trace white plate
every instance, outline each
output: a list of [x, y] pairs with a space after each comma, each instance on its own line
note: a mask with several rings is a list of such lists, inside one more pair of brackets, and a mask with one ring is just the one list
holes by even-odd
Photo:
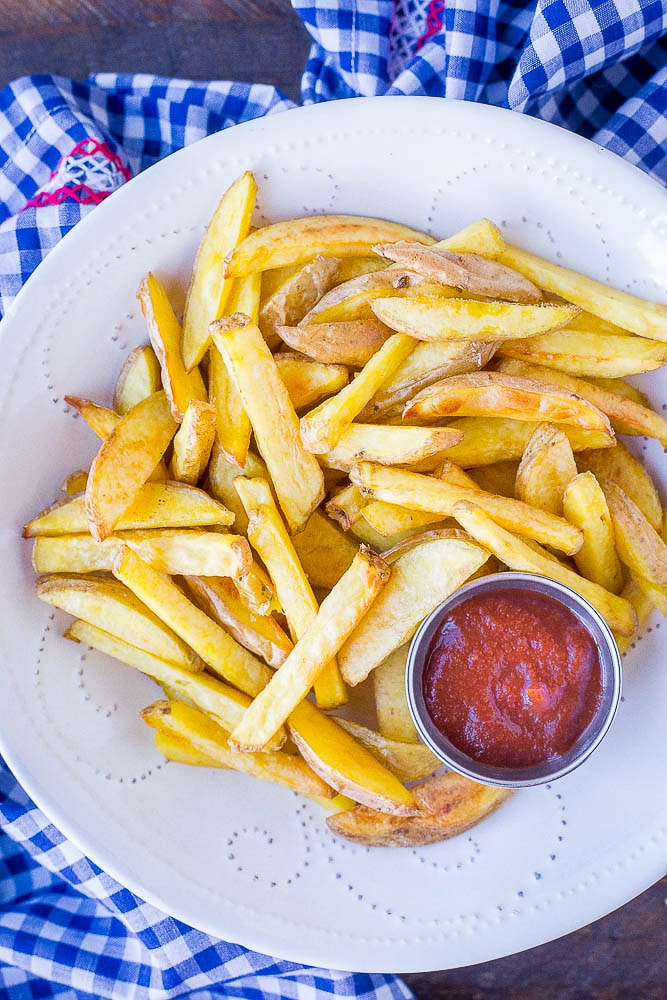
[[[147, 338], [134, 293], [147, 269], [155, 270], [179, 302], [204, 225], [226, 185], [248, 167], [260, 183], [260, 214], [270, 220], [316, 212], [352, 212], [388, 217], [444, 235], [484, 215], [498, 221], [513, 241], [635, 292], [664, 301], [667, 269], [667, 200], [662, 189], [612, 155], [566, 132], [508, 112], [449, 101], [401, 97], [351, 101], [288, 112], [220, 133], [168, 158], [115, 193], [58, 245], [25, 288], [3, 323], [0, 411], [3, 498], [0, 596], [2, 753], [28, 791], [65, 834], [113, 876], [159, 907], [205, 931], [280, 957], [344, 969], [417, 971], [471, 964], [534, 946], [592, 921], [642, 891], [663, 874], [666, 860], [667, 774], [667, 625], [655, 620], [627, 659], [624, 702], [609, 737], [588, 763], [555, 785], [521, 792], [468, 835], [421, 850], [366, 849], [329, 836], [320, 808], [283, 789], [239, 775], [163, 764], [136, 712], [157, 696], [151, 681], [61, 639], [65, 618], [34, 598], [29, 544], [19, 538], [22, 524], [52, 498], [65, 473], [88, 462], [96, 448], [90, 431], [69, 412], [62, 398], [67, 391], [106, 401], [129, 348]], [[638, 446], [663, 483], [667, 464], [660, 448], [639, 441]], [[667, 399], [667, 380], [658, 374], [644, 380], [653, 399]]]

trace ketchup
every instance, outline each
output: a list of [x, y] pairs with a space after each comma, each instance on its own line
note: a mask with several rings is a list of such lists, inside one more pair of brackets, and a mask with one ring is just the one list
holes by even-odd
[[554, 598], [540, 593], [508, 586], [505, 590], [472, 596], [455, 606], [441, 622], [429, 648], [423, 679], [425, 705], [434, 724], [456, 747], [477, 761], [500, 767], [519, 767], [542, 763], [566, 754], [594, 717], [602, 698], [602, 681], [599, 654], [593, 637], [573, 613]]

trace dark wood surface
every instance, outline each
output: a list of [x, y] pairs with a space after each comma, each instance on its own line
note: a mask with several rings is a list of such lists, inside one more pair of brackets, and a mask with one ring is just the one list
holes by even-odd
[[[0, 7], [0, 86], [23, 74], [42, 72], [82, 78], [95, 71], [149, 72], [194, 79], [232, 79], [275, 84], [288, 96], [298, 100], [300, 76], [308, 53], [309, 37], [287, 0], [49, 0], [2, 0]], [[667, 1000], [667, 878], [614, 913], [570, 935], [524, 953], [473, 967], [404, 976], [414, 992], [424, 1000]]]

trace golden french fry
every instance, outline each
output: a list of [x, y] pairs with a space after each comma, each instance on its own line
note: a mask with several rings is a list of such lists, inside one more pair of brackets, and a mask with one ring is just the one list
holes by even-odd
[[182, 422], [174, 437], [171, 470], [174, 480], [196, 485], [207, 467], [215, 435], [216, 411], [209, 403], [192, 398], [184, 414]]
[[578, 593], [597, 609], [613, 631], [620, 635], [631, 635], [636, 625], [635, 611], [629, 601], [609, 592], [599, 585], [586, 579], [555, 560], [547, 558], [497, 523], [480, 507], [471, 502], [462, 502], [454, 508], [454, 516], [473, 537], [513, 570], [537, 573], [562, 583]]
[[575, 563], [580, 573], [588, 579], [594, 581], [613, 593], [620, 593], [623, 586], [623, 573], [616, 551], [614, 529], [604, 493], [593, 473], [589, 471], [577, 474], [567, 485], [562, 498], [563, 515], [583, 531], [584, 541], [580, 549], [574, 556]]
[[351, 215], [315, 215], [271, 224], [256, 230], [245, 238], [227, 257], [224, 277], [237, 277], [250, 273], [292, 264], [305, 263], [320, 255], [331, 257], [352, 257], [368, 254], [376, 243], [400, 238], [419, 239], [428, 243], [434, 242], [431, 237], [394, 222]]
[[216, 761], [217, 765], [244, 772], [260, 778], [285, 785], [291, 789], [305, 795], [316, 795], [328, 798], [333, 797], [334, 791], [299, 757], [277, 749], [269, 753], [239, 754], [230, 748], [228, 731], [208, 716], [183, 702], [161, 700], [142, 710], [141, 716], [146, 723], [153, 728], [184, 740], [205, 756]]
[[371, 501], [361, 510], [361, 515], [368, 525], [381, 535], [388, 538], [441, 522], [442, 515], [413, 510], [383, 501]]
[[354, 800], [394, 815], [409, 815], [416, 811], [413, 795], [392, 772], [335, 720], [319, 711], [308, 701], [302, 701], [293, 711], [289, 720], [289, 730], [293, 740], [303, 757], [324, 780], [339, 792]]
[[655, 589], [651, 594], [641, 587], [631, 573], [621, 592], [621, 596], [630, 602], [635, 610], [637, 621], [635, 631], [629, 636], [616, 636], [616, 641], [620, 654], [624, 655], [633, 644], [640, 630], [646, 623], [654, 609], [655, 605], [654, 599]]
[[[87, 470], [76, 470], [68, 475], [63, 481], [60, 487], [60, 491], [70, 497], [85, 491], [88, 475]], [[85, 526], [83, 530], [87, 530]]]
[[530, 336], [566, 325], [578, 313], [575, 306], [549, 304], [533, 305], [499, 302], [484, 302], [460, 298], [415, 297], [406, 298], [393, 297], [376, 299], [371, 303], [374, 314], [391, 329], [423, 341], [468, 340], [490, 342]]
[[350, 484], [337, 492], [334, 496], [329, 499], [325, 505], [325, 509], [328, 515], [342, 527], [344, 531], [348, 531], [361, 515], [363, 508], [370, 502], [370, 498], [364, 496], [356, 485]]
[[231, 291], [231, 282], [225, 279], [223, 271], [223, 259], [249, 232], [256, 195], [256, 184], [252, 174], [247, 171], [227, 189], [222, 197], [207, 228], [197, 253], [187, 297], [183, 325], [182, 355], [185, 366], [189, 370], [195, 367], [202, 359], [210, 343], [209, 324], [221, 316]]
[[268, 473], [265, 463], [252, 452], [248, 452], [244, 463], [240, 467], [228, 459], [218, 441], [213, 445], [206, 478], [206, 488], [211, 495], [225, 505], [233, 513], [235, 529], [241, 534], [247, 534], [247, 517], [243, 506], [234, 485], [234, 479], [239, 476], [256, 477], [267, 477]]
[[413, 338], [396, 333], [375, 353], [355, 379], [337, 393], [301, 418], [300, 424], [302, 442], [311, 453], [320, 454], [328, 452], [336, 445], [344, 432], [382, 384], [409, 355], [415, 344]]
[[137, 294], [146, 322], [151, 343], [160, 364], [162, 386], [168, 397], [174, 419], [180, 423], [191, 399], [207, 400], [206, 390], [199, 369], [186, 370], [181, 353], [181, 328], [163, 287], [153, 274], [149, 273], [140, 284]]
[[178, 426], [172, 415], [166, 392], [160, 391], [142, 400], [124, 415], [104, 441], [91, 466], [86, 487], [85, 500], [86, 513], [91, 533], [99, 540], [108, 536], [132, 503], [168, 447]]
[[105, 440], [120, 420], [120, 415], [113, 410], [86, 398], [66, 394], [65, 401], [79, 413], [98, 437]]
[[[332, 336], [338, 327], [354, 329], [351, 324], [359, 324], [370, 323], [370, 330], [374, 325], [380, 333], [383, 329], [390, 336], [386, 328], [373, 315], [370, 305], [374, 298], [405, 294], [408, 289], [421, 288], [426, 285], [425, 279], [413, 272], [389, 266], [383, 270], [364, 274], [337, 285], [324, 295], [302, 319], [302, 325], [315, 324], [327, 336], [326, 330], [330, 326]], [[302, 331], [300, 336], [307, 336], [315, 348], [317, 344], [315, 331]]]
[[497, 258], [501, 262], [519, 271], [540, 287], [561, 297], [605, 320], [641, 336], [656, 340], [667, 341], [667, 309], [662, 305], [641, 299], [629, 293], [609, 287], [598, 281], [512, 246], [507, 245]]
[[325, 397], [335, 394], [347, 384], [349, 379], [348, 371], [345, 365], [320, 363], [299, 355], [285, 352], [273, 355], [280, 376], [286, 387], [296, 413], [309, 408], [319, 402]]
[[[519, 464], [518, 460], [508, 460], [494, 463], [484, 466], [480, 466], [470, 470], [470, 477], [478, 487], [488, 492], [509, 497], [515, 497], [515, 482]], [[440, 478], [447, 478], [445, 475]]]
[[135, 348], [130, 352], [122, 368], [115, 385], [113, 399], [113, 408], [118, 414], [122, 415], [134, 406], [137, 402], [161, 388], [161, 373], [160, 364], [151, 345], [143, 345]]
[[352, 721], [341, 718], [336, 721], [360, 743], [371, 751], [375, 757], [383, 763], [403, 782], [412, 782], [421, 780], [431, 775], [442, 766], [442, 762], [422, 743], [410, 742], [391, 739], [380, 733]]
[[392, 331], [373, 317], [372, 318], [338, 322], [326, 322], [309, 325], [289, 326], [281, 326], [277, 328], [278, 335], [292, 349], [322, 363], [348, 365], [352, 367], [360, 367], [366, 364], [379, 349], [392, 335]]
[[190, 671], [203, 669], [203, 663], [188, 644], [180, 638], [157, 616], [146, 607], [131, 591], [116, 580], [110, 578], [77, 576], [56, 574], [40, 577], [36, 582], [36, 594], [42, 600], [88, 623], [123, 639], [129, 643], [160, 658]]
[[154, 730], [154, 746], [167, 760], [191, 766], [208, 767], [226, 769], [227, 765], [196, 748], [183, 737], [174, 735], [160, 730]]
[[304, 449], [299, 433], [299, 422], [285, 386], [281, 378], [272, 355], [258, 328], [238, 314], [211, 326], [215, 344], [221, 352], [239, 390], [242, 400], [251, 422], [259, 450], [265, 461], [283, 513], [293, 534], [302, 529], [324, 495], [323, 476], [317, 460]]
[[667, 362], [667, 346], [657, 341], [630, 335], [612, 335], [568, 329], [519, 340], [505, 341], [498, 349], [498, 356], [518, 359], [561, 370], [575, 376], [589, 377], [598, 376], [615, 378], [650, 371], [660, 367]]
[[[451, 447], [463, 439], [461, 432], [444, 427], [433, 428], [429, 427], [351, 423], [341, 435], [334, 447], [319, 459], [325, 467], [348, 471], [360, 461], [377, 462], [381, 464], [406, 466], [415, 465], [439, 455], [444, 449]], [[436, 458], [431, 464], [437, 464]]]
[[447, 378], [419, 392], [403, 409], [403, 418], [415, 416], [427, 420], [458, 415], [505, 417], [512, 419], [570, 424], [589, 430], [612, 434], [609, 420], [596, 406], [577, 395], [544, 380], [499, 372], [477, 372]]
[[655, 530], [634, 501], [614, 481], [607, 481], [602, 485], [613, 524], [617, 551], [620, 559], [632, 572], [639, 583], [641, 578], [654, 585], [667, 598], [667, 546], [659, 533]]
[[378, 726], [381, 734], [388, 738], [405, 742], [419, 743], [419, 737], [413, 722], [406, 696], [405, 674], [409, 644], [405, 644], [392, 652], [372, 673], [373, 690]]
[[331, 520], [318, 509], [310, 517], [303, 531], [293, 536], [291, 540], [310, 583], [313, 587], [331, 590], [351, 564], [358, 547], [333, 524]]
[[572, 449], [568, 440], [562, 429], [550, 423], [537, 425], [528, 441], [516, 473], [514, 495], [517, 499], [558, 516], [563, 516], [563, 493], [570, 482], [577, 474], [577, 468]]
[[315, 619], [310, 623], [281, 667], [264, 690], [254, 699], [241, 724], [232, 732], [231, 743], [240, 749], [260, 749], [303, 699], [321, 671], [336, 653], [383, 588], [389, 576], [388, 566], [371, 551], [362, 548], [355, 557], [350, 567], [323, 602]]
[[663, 514], [662, 507], [656, 486], [646, 468], [630, 452], [621, 441], [617, 441], [616, 446], [608, 451], [582, 451], [576, 457], [579, 471], [591, 470], [603, 487], [611, 480], [616, 483], [639, 508], [655, 530], [661, 531]]
[[271, 670], [239, 644], [222, 628], [191, 602], [169, 577], [154, 570], [128, 547], [124, 545], [113, 564], [114, 575], [198, 654], [205, 663], [224, 679], [247, 694], [254, 696], [262, 689], [272, 676]]
[[265, 338], [270, 344], [271, 338], [284, 339], [278, 329], [284, 326], [291, 327], [300, 322], [320, 298], [328, 292], [337, 279], [340, 263], [337, 259], [319, 255], [310, 263], [306, 264], [289, 277], [269, 296], [264, 298], [259, 315], [259, 325]]
[[451, 516], [458, 501], [469, 501], [480, 506], [502, 526], [571, 555], [579, 548], [583, 540], [580, 530], [561, 518], [517, 500], [488, 494], [481, 490], [461, 487], [420, 474], [368, 463], [360, 463], [350, 474], [352, 481], [373, 497], [415, 509]]
[[216, 436], [219, 447], [227, 461], [241, 468], [246, 460], [252, 432], [250, 421], [235, 383], [228, 370], [224, 360], [215, 344], [211, 344], [209, 351], [208, 389], [210, 401], [216, 413]]
[[470, 577], [487, 559], [488, 553], [473, 541], [462, 538], [458, 532], [449, 537], [444, 531], [440, 537], [427, 539], [421, 545], [417, 541], [392, 563], [390, 579], [367, 613], [346, 640], [339, 652], [339, 666], [346, 682], [354, 686], [363, 680], [396, 649], [408, 642], [421, 622], [432, 610]]

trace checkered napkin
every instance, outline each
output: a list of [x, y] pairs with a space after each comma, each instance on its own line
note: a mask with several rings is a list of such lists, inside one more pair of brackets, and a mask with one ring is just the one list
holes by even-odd
[[[667, 184], [667, 2], [639, 0], [584, 2], [580, 0], [356, 0], [292, 1], [314, 40], [303, 78], [303, 102], [310, 103], [361, 95], [414, 94], [473, 100], [510, 108], [558, 124], [591, 138]], [[32, 803], [7, 769], [0, 767], [0, 995], [16, 1000], [41, 997], [80, 998], [242, 997], [255, 998], [341, 995], [380, 1000], [411, 996], [403, 983], [394, 977], [332, 972], [275, 960], [211, 938], [154, 909], [114, 881], [81, 854]], [[40, 261], [70, 228], [130, 177], [175, 150], [213, 132], [293, 105], [270, 86], [227, 83], [197, 83], [144, 76], [101, 74], [81, 83], [45, 76], [26, 77], [0, 91], [0, 316]]]

